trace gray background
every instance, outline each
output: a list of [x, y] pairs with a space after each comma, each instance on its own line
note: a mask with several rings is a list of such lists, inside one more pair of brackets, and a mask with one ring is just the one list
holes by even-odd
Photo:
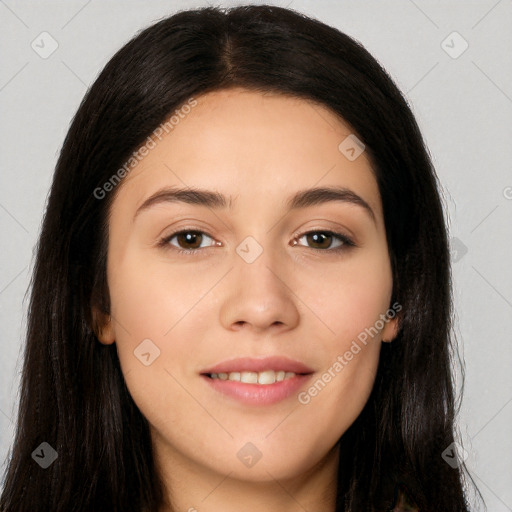
[[[288, 0], [272, 3], [304, 12], [334, 26], [362, 42], [385, 67], [408, 98], [422, 130], [442, 183], [452, 242], [455, 305], [457, 312], [455, 329], [467, 370], [459, 423], [461, 440], [468, 453], [466, 462], [491, 512], [512, 511], [512, 379], [510, 369], [512, 365], [512, 275], [510, 263], [512, 204], [512, 0], [450, 1], [403, 0], [397, 1], [327, 1]], [[0, 466], [2, 473], [13, 436], [27, 307], [25, 296], [33, 263], [33, 252], [56, 159], [71, 120], [85, 92], [114, 52], [139, 30], [154, 21], [183, 8], [206, 6], [206, 1], [88, 1], [35, 2], [0, 0], [0, 32], [2, 63], [0, 70], [1, 140], [0, 224], [2, 232], [0, 283], [1, 360], [0, 365]], [[31, 46], [33, 40], [41, 52], [51, 48], [49, 36], [39, 36], [45, 30], [58, 42], [58, 49], [44, 60]], [[450, 35], [456, 30], [469, 45], [463, 53], [464, 41]], [[223, 7], [244, 3], [224, 1]]]

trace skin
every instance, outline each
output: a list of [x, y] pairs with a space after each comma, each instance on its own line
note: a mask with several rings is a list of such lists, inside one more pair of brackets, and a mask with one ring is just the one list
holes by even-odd
[[[130, 394], [150, 425], [157, 465], [177, 511], [264, 511], [334, 510], [338, 461], [337, 441], [360, 414], [373, 387], [382, 342], [396, 337], [397, 319], [389, 321], [306, 406], [298, 402], [296, 394], [276, 404], [264, 406], [245, 405], [213, 390], [199, 375], [206, 367], [237, 357], [287, 356], [311, 367], [315, 373], [301, 391], [306, 390], [344, 354], [363, 330], [373, 325], [390, 307], [392, 276], [379, 191], [366, 152], [350, 162], [337, 147], [353, 130], [327, 108], [306, 100], [233, 88], [200, 96], [197, 105], [141, 160], [120, 185], [111, 208], [107, 273], [111, 303], [111, 319], [101, 316], [98, 340], [105, 344], [116, 343], [122, 369]], [[205, 188], [231, 197], [231, 207], [218, 209], [176, 202], [161, 202], [133, 215], [148, 197], [164, 186]], [[288, 212], [285, 202], [296, 191], [321, 186], [347, 187], [365, 200], [374, 212], [375, 220], [360, 206], [347, 202], [333, 201]], [[317, 244], [303, 234], [329, 230], [350, 236], [356, 245], [332, 252], [341, 243], [336, 238]], [[254, 238], [264, 251], [253, 263], [246, 262], [235, 250], [248, 235]], [[147, 338], [159, 348], [161, 355], [146, 367], [133, 352]], [[203, 231], [203, 240], [188, 243], [175, 237], [164, 248], [158, 241], [182, 229]], [[249, 441], [263, 454], [252, 468], [245, 467], [236, 454]], [[195, 250], [196, 254], [178, 254], [178, 248]]]

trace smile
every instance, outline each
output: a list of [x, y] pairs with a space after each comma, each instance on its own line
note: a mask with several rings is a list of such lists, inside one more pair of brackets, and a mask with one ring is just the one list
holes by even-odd
[[271, 384], [295, 377], [297, 373], [291, 372], [287, 372], [283, 370], [276, 371], [272, 370], [268, 370], [260, 372], [251, 372], [247, 371], [241, 372], [219, 373], [213, 373], [209, 374], [210, 378], [215, 379], [234, 381], [250, 384], [270, 385]]
[[222, 395], [244, 405], [261, 406], [275, 404], [293, 396], [299, 392], [313, 374], [313, 370], [301, 362], [280, 356], [261, 358], [238, 358], [225, 361], [204, 370], [200, 374], [209, 387], [214, 390], [216, 395]]

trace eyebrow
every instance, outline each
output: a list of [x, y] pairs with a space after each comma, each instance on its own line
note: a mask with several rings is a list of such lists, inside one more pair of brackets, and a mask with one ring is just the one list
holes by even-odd
[[[232, 208], [233, 202], [231, 197], [228, 198], [218, 192], [191, 187], [183, 188], [171, 188], [167, 187], [159, 190], [145, 200], [137, 210], [134, 216], [134, 219], [143, 211], [155, 205], [165, 203], [184, 203], [194, 205], [204, 206], [213, 209], [221, 209]], [[376, 219], [375, 215], [369, 204], [357, 194], [351, 190], [343, 187], [317, 187], [298, 191], [286, 201], [287, 210], [294, 210], [313, 206], [335, 201], [352, 204], [361, 207], [371, 218], [375, 223]]]

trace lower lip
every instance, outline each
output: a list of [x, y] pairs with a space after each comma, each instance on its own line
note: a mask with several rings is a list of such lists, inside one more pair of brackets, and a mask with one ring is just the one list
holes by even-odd
[[215, 390], [223, 394], [231, 397], [242, 403], [252, 405], [269, 405], [277, 403], [290, 397], [298, 392], [298, 391], [311, 376], [311, 373], [306, 375], [296, 375], [293, 377], [282, 381], [267, 385], [243, 383], [238, 381], [215, 379], [202, 375], [202, 378]]

